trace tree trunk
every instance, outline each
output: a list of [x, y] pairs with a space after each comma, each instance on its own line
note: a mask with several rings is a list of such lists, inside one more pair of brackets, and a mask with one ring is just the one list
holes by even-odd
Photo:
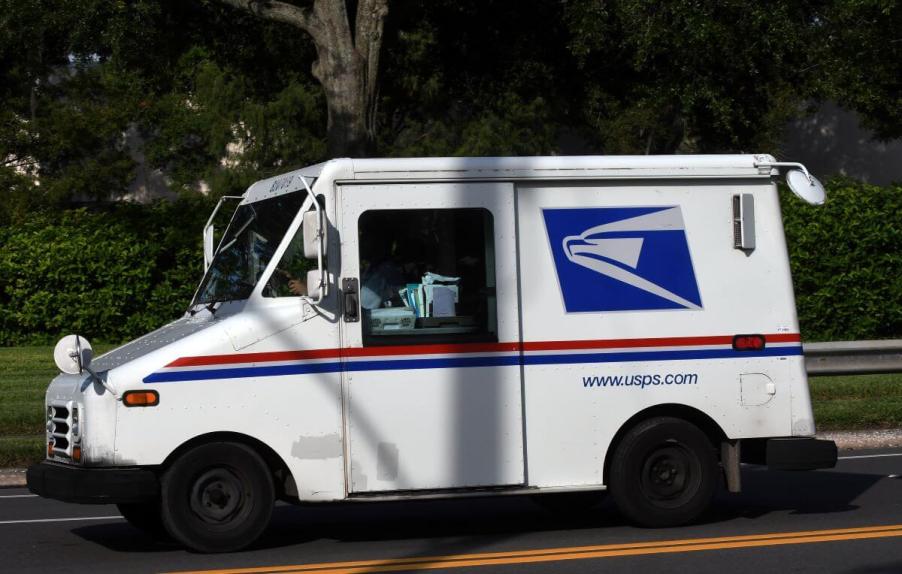
[[302, 7], [275, 0], [219, 0], [224, 3], [244, 10], [266, 19], [287, 23], [308, 33], [317, 49], [317, 59], [312, 68], [312, 73], [323, 87], [327, 106], [327, 149], [330, 157], [347, 156], [368, 156], [374, 149], [378, 69], [384, 21], [388, 11], [388, 0], [358, 0], [353, 26], [349, 18], [345, 0], [314, 0], [312, 7]]

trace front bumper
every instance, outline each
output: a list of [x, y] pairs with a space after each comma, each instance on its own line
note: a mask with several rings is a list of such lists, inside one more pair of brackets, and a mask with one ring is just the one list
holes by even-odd
[[766, 443], [766, 463], [768, 468], [776, 470], [809, 470], [831, 468], [835, 467], [837, 460], [837, 448], [834, 441], [802, 437], [796, 438], [776, 438], [768, 439]]
[[29, 467], [26, 476], [28, 488], [31, 492], [40, 496], [71, 502], [91, 504], [132, 503], [149, 501], [159, 496], [159, 479], [153, 471], [147, 468], [135, 467], [125, 468], [121, 467], [103, 468], [80, 467], [47, 461]]

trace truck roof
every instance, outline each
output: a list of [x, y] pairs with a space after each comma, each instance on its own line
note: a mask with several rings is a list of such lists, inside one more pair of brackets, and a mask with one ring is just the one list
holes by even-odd
[[245, 201], [254, 201], [303, 187], [297, 175], [310, 180], [330, 171], [338, 181], [395, 180], [535, 180], [665, 178], [733, 178], [766, 177], [771, 175], [771, 167], [758, 167], [760, 163], [775, 162], [774, 157], [764, 154], [723, 154], [719, 155], [674, 155], [558, 156], [500, 157], [451, 157], [334, 159], [256, 182], [248, 190]]
[[696, 175], [700, 172], [739, 175], [762, 175], [761, 171], [755, 166], [756, 162], [773, 161], [771, 156], [761, 155], [738, 154], [734, 155], [586, 156], [484, 157], [387, 158], [383, 159], [350, 159], [356, 179], [376, 179], [404, 177], [408, 174], [412, 177], [421, 177], [425, 174], [446, 174], [445, 177], [459, 178], [558, 177], [574, 177], [603, 175], [612, 172], [643, 172], [658, 171], [667, 172], [671, 175]]

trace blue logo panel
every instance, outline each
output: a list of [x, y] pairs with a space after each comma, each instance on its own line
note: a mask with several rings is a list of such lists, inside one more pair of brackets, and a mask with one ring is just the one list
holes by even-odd
[[543, 209], [543, 215], [566, 310], [572, 312], [678, 309], [701, 309], [702, 305], [687, 242], [680, 206], [662, 207]]

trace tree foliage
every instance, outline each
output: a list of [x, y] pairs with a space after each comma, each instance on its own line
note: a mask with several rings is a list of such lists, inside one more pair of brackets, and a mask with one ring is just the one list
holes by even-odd
[[[321, 63], [330, 44], [326, 35], [261, 17], [263, 8], [288, 5], [277, 1], [230, 1], [251, 8], [243, 11], [215, 0], [0, 0], [0, 342], [23, 341], [35, 333], [77, 328], [106, 340], [128, 337], [175, 315], [197, 282], [197, 232], [207, 205], [196, 191], [209, 191], [210, 197], [241, 193], [252, 181], [329, 158], [328, 135], [335, 124], [335, 89]], [[902, 8], [893, 0], [809, 0], [760, 4], [728, 0], [609, 0], [390, 0], [386, 2], [299, 0], [290, 2], [303, 15], [328, 8], [357, 33], [360, 6], [389, 7], [374, 13], [381, 51], [349, 53], [358, 80], [365, 75], [364, 101], [354, 104], [369, 139], [367, 151], [382, 156], [598, 153], [770, 152], [777, 154], [785, 123], [829, 99], [857, 112], [880, 139], [902, 138]], [[835, 184], [825, 211], [785, 205], [803, 329], [809, 339], [899, 335], [898, 232], [891, 217], [898, 206], [899, 187], [880, 190], [847, 182]], [[74, 203], [123, 197], [138, 170], [156, 173], [184, 197], [173, 207], [110, 206], [108, 211], [70, 211]], [[56, 293], [72, 284], [74, 291], [56, 296], [66, 303], [55, 317], [48, 311]], [[98, 311], [87, 311], [87, 294], [94, 294]], [[366, 43], [352, 33], [354, 50]]]
[[825, 93], [843, 105], [858, 112], [865, 126], [873, 130], [878, 138], [886, 140], [902, 137], [902, 6], [897, 0], [836, 0], [825, 11], [818, 27], [819, 57], [814, 74], [823, 78]]
[[[118, 342], [134, 338], [182, 315], [202, 275], [200, 229], [211, 206], [210, 200], [195, 196], [147, 205], [119, 204], [92, 211], [81, 209], [42, 214], [24, 222], [0, 229], [0, 345], [47, 344], [72, 331], [96, 341]], [[805, 341], [898, 337], [902, 332], [902, 254], [897, 247], [902, 243], [902, 226], [886, 215], [902, 210], [902, 186], [878, 187], [840, 179], [828, 183], [828, 202], [823, 206], [809, 206], [787, 191], [782, 192], [783, 214], [802, 333]]]
[[828, 183], [828, 200], [823, 206], [812, 206], [800, 201], [788, 192], [782, 194], [783, 212], [799, 316], [803, 334], [806, 340], [845, 340], [890, 338], [902, 335], [902, 239], [902, 226], [895, 215], [902, 207], [902, 185], [881, 187], [840, 179]]
[[5, 0], [0, 4], [0, 68], [4, 81], [0, 83], [0, 179], [4, 183], [3, 214], [20, 217], [32, 209], [76, 197], [97, 198], [124, 190], [132, 176], [133, 164], [122, 146], [122, 134], [128, 121], [120, 102], [130, 99], [130, 88], [125, 77], [108, 74], [93, 58], [79, 58], [73, 50], [79, 42], [80, 7], [61, 1], [24, 0], [20, 2]]
[[118, 204], [99, 211], [80, 209], [45, 213], [31, 217], [28, 221], [0, 229], [0, 346], [20, 344], [48, 344], [71, 332], [78, 332], [98, 341], [120, 342], [150, 331], [178, 317], [184, 312], [199, 281], [202, 270], [200, 230], [212, 205], [203, 197], [186, 198], [173, 202], [160, 202], [150, 205]]
[[603, 4], [592, 0], [577, 0], [568, 4], [565, 17], [573, 33], [568, 45], [587, 79], [583, 87], [587, 122], [605, 151], [635, 153], [709, 152], [772, 150], [780, 141], [781, 132], [788, 119], [798, 113], [798, 103], [814, 95], [801, 70], [809, 66], [814, 54], [808, 47], [813, 39], [809, 23], [814, 16], [810, 4], [789, 2], [758, 4], [735, 0], [709, 1], [683, 0], [663, 3], [650, 0], [627, 0]]
[[[857, 111], [881, 138], [902, 136], [900, 7], [890, 0], [813, 0], [759, 4], [727, 0], [681, 0], [665, 3], [642, 0], [521, 0], [392, 0], [369, 21], [385, 25], [364, 27], [382, 49], [374, 57], [352, 33], [351, 62], [366, 62], [366, 102], [359, 107], [375, 155], [448, 155], [777, 151], [785, 123], [828, 97]], [[59, 205], [71, 199], [121, 197], [138, 168], [158, 171], [176, 191], [212, 190], [214, 195], [240, 192], [250, 181], [327, 158], [335, 89], [322, 63], [331, 38], [321, 31], [327, 8], [358, 34], [360, 9], [383, 2], [294, 2], [227, 0], [0, 0], [0, 152], [0, 180], [5, 191], [0, 220], [19, 217], [38, 206]], [[268, 9], [291, 7], [306, 18], [307, 29], [261, 17]], [[224, 3], [245, 5], [244, 12]]]

